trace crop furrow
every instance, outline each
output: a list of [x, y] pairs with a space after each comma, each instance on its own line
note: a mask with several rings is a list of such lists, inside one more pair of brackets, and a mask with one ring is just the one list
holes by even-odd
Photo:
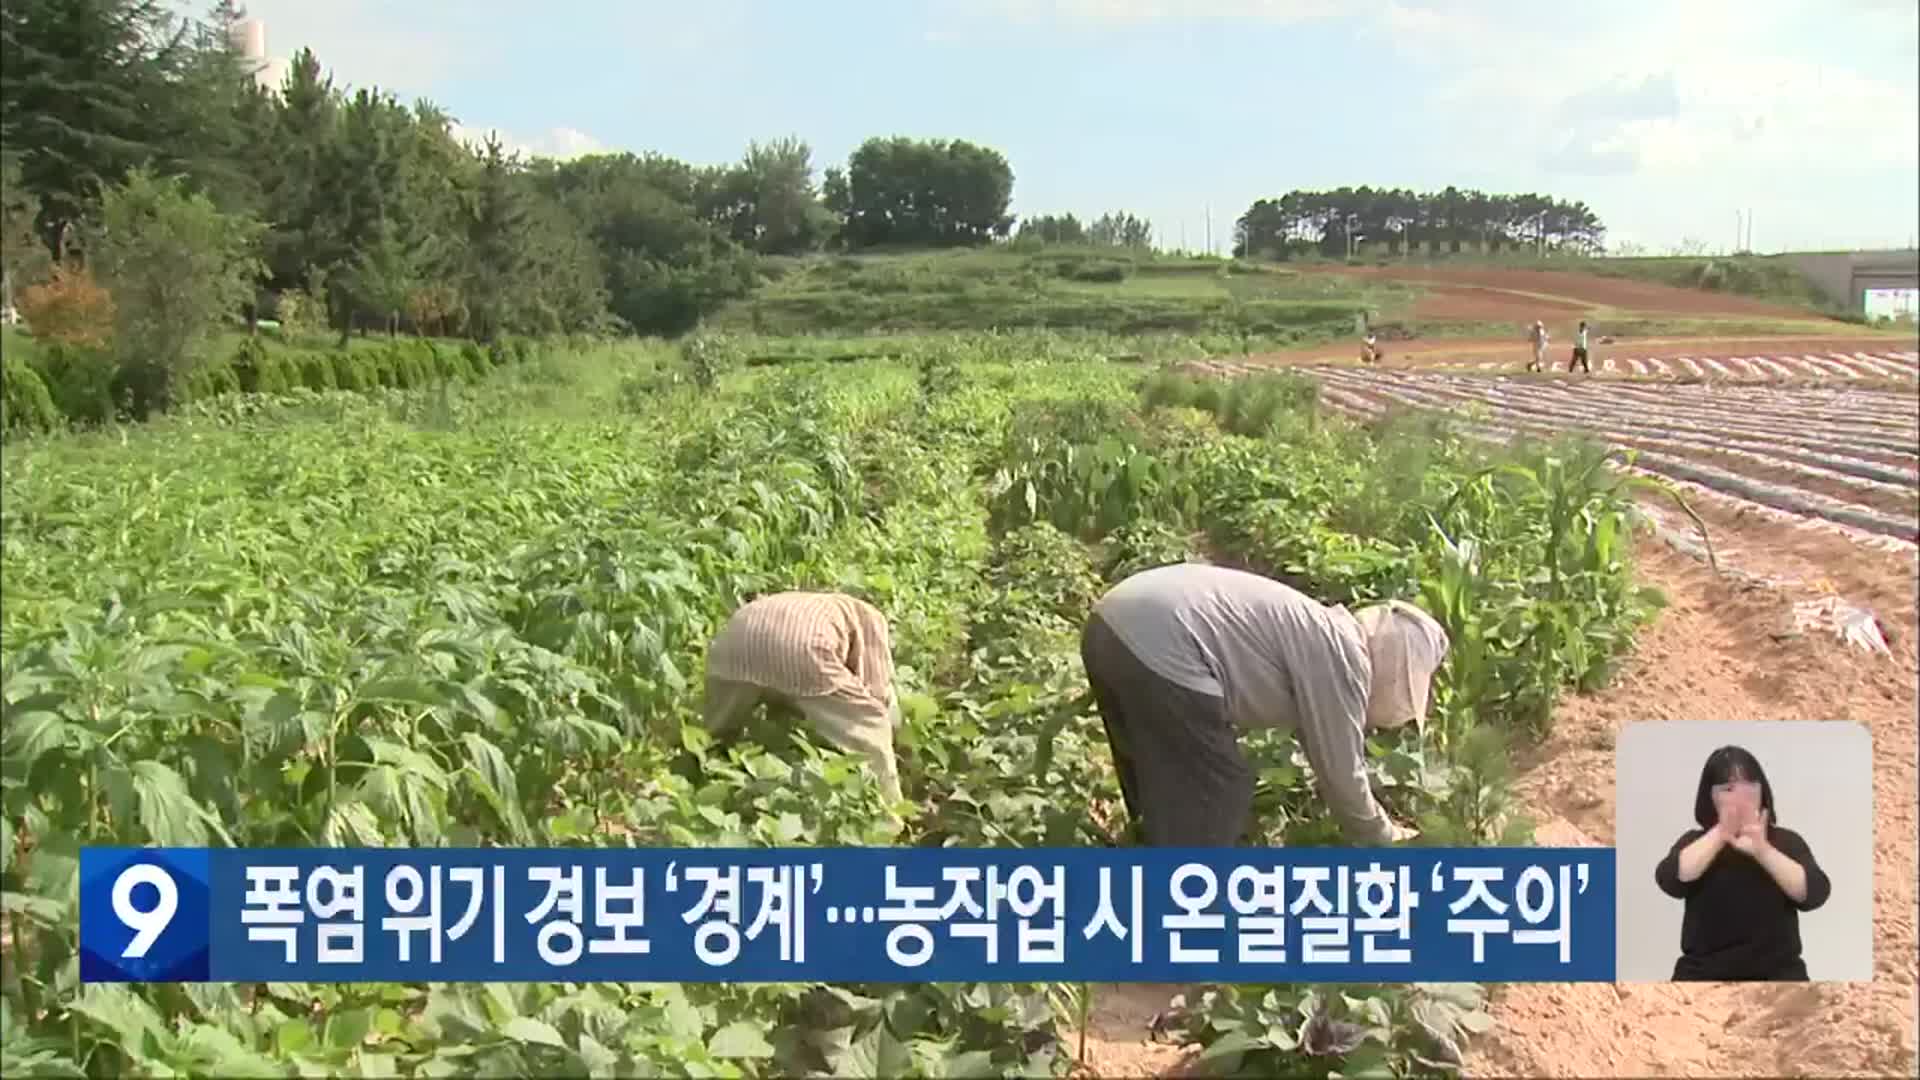
[[1920, 457], [1915, 441], [1920, 441], [1920, 431], [1901, 432], [1902, 419], [1891, 415], [1877, 422], [1858, 423], [1863, 407], [1831, 412], [1817, 408], [1803, 398], [1801, 408], [1780, 411], [1765, 400], [1742, 395], [1737, 405], [1721, 400], [1701, 400], [1685, 395], [1651, 393], [1641, 390], [1616, 390], [1610, 387], [1552, 389], [1526, 384], [1509, 384], [1498, 392], [1517, 395], [1556, 396], [1557, 400], [1582, 398], [1594, 408], [1622, 414], [1621, 404], [1632, 405], [1632, 414], [1657, 416], [1668, 421], [1695, 421], [1711, 424], [1720, 430], [1770, 439], [1816, 424], [1826, 438], [1825, 445], [1851, 450], [1884, 451], [1908, 460]]
[[[1515, 392], [1510, 397], [1518, 403], [1544, 408], [1586, 421], [1623, 424], [1656, 437], [1706, 438], [1714, 441], [1708, 446], [1729, 445], [1750, 449], [1910, 489], [1920, 481], [1920, 471], [1856, 456], [1859, 447], [1852, 443], [1797, 435], [1775, 428], [1728, 423], [1725, 413], [1709, 418], [1690, 419], [1661, 409], [1627, 413], [1587, 398]], [[1462, 395], [1462, 401], [1480, 400]]]
[[1814, 355], [1803, 355], [1800, 359], [1806, 365], [1821, 373], [1847, 379], [1857, 379], [1862, 377], [1860, 373], [1849, 367], [1824, 356]]
[[[1462, 404], [1512, 398], [1575, 408], [1629, 423], [1642, 415], [1678, 425], [1699, 424], [1715, 435], [1743, 436], [1766, 443], [1795, 439], [1805, 448], [1885, 459], [1880, 464], [1904, 465], [1920, 457], [1920, 432], [1902, 439], [1888, 434], [1884, 425], [1877, 428], [1845, 423], [1839, 413], [1811, 416], [1782, 412], [1742, 399], [1739, 420], [1732, 419], [1724, 402], [1708, 399], [1675, 404], [1676, 393], [1656, 394], [1637, 388], [1630, 391], [1613, 384], [1544, 384], [1521, 381], [1460, 380], [1426, 377], [1399, 377], [1395, 384], [1449, 388], [1465, 396]], [[1787, 432], [1805, 428], [1809, 421], [1818, 423], [1823, 437], [1791, 435]], [[1356, 377], [1339, 369], [1326, 369], [1327, 376], [1335, 379]], [[1765, 423], [1744, 422], [1756, 416]], [[1623, 401], [1635, 406], [1629, 409], [1619, 407]]]
[[[1599, 371], [1628, 373], [1638, 376], [1669, 377], [1676, 376], [1754, 379], [1838, 378], [1849, 381], [1872, 377], [1913, 379], [1920, 375], [1908, 354], [1837, 353], [1823, 356], [1652, 357], [1604, 356], [1599, 361]], [[1478, 368], [1490, 370], [1504, 366], [1498, 363], [1481, 363]]]
[[[1640, 464], [1625, 466], [1609, 463], [1611, 467], [1671, 484], [1689, 497], [1710, 502], [1744, 514], [1753, 514], [1800, 529], [1840, 535], [1851, 541], [1876, 550], [1902, 552], [1914, 550], [1917, 546], [1914, 540], [1767, 504], [1690, 479], [1682, 479]], [[1361, 392], [1344, 388], [1325, 387], [1321, 399], [1343, 413], [1369, 419], [1383, 416], [1391, 406]], [[1453, 427], [1464, 435], [1487, 442], [1504, 445], [1510, 443], [1517, 433], [1501, 427], [1455, 420]]]
[[[1839, 454], [1814, 452], [1803, 448], [1789, 437], [1741, 437], [1702, 427], [1664, 427], [1637, 423], [1625, 431], [1608, 425], [1621, 423], [1618, 413], [1606, 413], [1578, 406], [1549, 409], [1542, 403], [1526, 401], [1522, 412], [1550, 417], [1563, 414], [1576, 422], [1579, 427], [1615, 438], [1634, 438], [1649, 444], [1714, 453], [1724, 450], [1763, 461], [1778, 460], [1795, 463], [1845, 484], [1903, 499], [1911, 496], [1920, 479], [1920, 473]], [[1466, 405], [1479, 401], [1455, 391], [1447, 396]]]
[[[1645, 397], [1653, 400], [1696, 399], [1717, 400], [1736, 392], [1744, 403], [1762, 403], [1795, 410], [1822, 409], [1837, 410], [1840, 419], [1856, 418], [1862, 407], [1872, 408], [1889, 417], [1911, 419], [1912, 411], [1903, 406], [1911, 392], [1897, 394], [1838, 385], [1815, 387], [1785, 387], [1773, 385], [1711, 386], [1701, 384], [1661, 385], [1622, 382], [1605, 385], [1599, 391]], [[1581, 384], [1562, 383], [1568, 387]]]
[[1658, 412], [1672, 417], [1714, 421], [1726, 420], [1731, 406], [1744, 421], [1761, 421], [1774, 427], [1801, 426], [1813, 421], [1840, 434], [1882, 439], [1898, 433], [1904, 422], [1896, 414], [1875, 418], [1870, 404], [1837, 403], [1830, 411], [1811, 398], [1798, 398], [1786, 408], [1777, 408], [1769, 398], [1740, 391], [1720, 391], [1709, 394], [1654, 393], [1641, 388], [1619, 389], [1604, 385], [1508, 383], [1500, 387], [1502, 392], [1553, 397], [1557, 400], [1572, 400], [1617, 410], [1621, 403], [1637, 405], [1636, 412]]
[[[1841, 499], [1649, 449], [1635, 448], [1637, 465], [1672, 479], [1688, 480], [1759, 503], [1808, 516], [1820, 517], [1868, 531], [1910, 541], [1920, 532], [1911, 516], [1898, 517]], [[1375, 386], [1368, 387], [1369, 392], [1406, 405], [1446, 408], [1449, 402], [1439, 396], [1401, 386]], [[1510, 409], [1498, 408], [1512, 419], [1496, 426], [1501, 429], [1547, 435], [1559, 434], [1562, 428], [1518, 414]]]
[[1753, 373], [1761, 377], [1772, 376], [1783, 379], [1794, 378], [1794, 372], [1780, 361], [1768, 357], [1756, 356], [1742, 359]]
[[1884, 378], [1901, 378], [1910, 374], [1909, 369], [1867, 353], [1837, 353], [1831, 354], [1836, 361], [1852, 365], [1874, 376]]
[[[1876, 353], [1857, 352], [1807, 356], [1645, 357], [1606, 354], [1595, 359], [1596, 373], [1610, 373], [1665, 380], [1680, 378], [1717, 379], [1744, 381], [1775, 381], [1817, 379], [1851, 382], [1869, 378], [1920, 379], [1920, 371], [1910, 353]], [[1490, 371], [1509, 370], [1511, 361], [1450, 361], [1434, 365], [1442, 369]], [[1561, 361], [1549, 366], [1565, 369]]]
[[[1896, 552], [1911, 552], [1918, 546], [1914, 540], [1861, 528], [1842, 522], [1795, 512], [1712, 487], [1694, 480], [1677, 478], [1641, 465], [1625, 466], [1609, 463], [1610, 467], [1669, 483], [1689, 498], [1721, 506], [1740, 514], [1751, 514], [1801, 530], [1837, 535], [1869, 549]], [[1323, 400], [1344, 413], [1367, 418], [1379, 417], [1389, 407], [1353, 391], [1330, 388], [1323, 393]], [[1486, 442], [1503, 445], [1512, 442], [1515, 433], [1500, 428], [1471, 423], [1456, 422], [1455, 427], [1463, 434]]]

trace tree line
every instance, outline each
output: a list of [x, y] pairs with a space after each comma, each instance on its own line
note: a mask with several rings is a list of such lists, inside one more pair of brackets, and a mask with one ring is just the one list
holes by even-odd
[[1361, 186], [1322, 191], [1294, 190], [1276, 199], [1258, 199], [1236, 220], [1234, 252], [1236, 256], [1280, 258], [1313, 253], [1336, 257], [1371, 247], [1397, 254], [1424, 249], [1429, 253], [1515, 249], [1593, 254], [1603, 251], [1605, 227], [1585, 202], [1567, 202], [1540, 194], [1492, 194], [1450, 186], [1436, 193]]
[[758, 257], [828, 249], [981, 244], [1008, 235], [1013, 173], [1000, 152], [961, 140], [873, 138], [817, 181], [809, 145], [795, 137], [751, 144], [736, 163], [702, 167], [657, 154], [605, 154], [565, 161], [519, 159], [492, 136], [476, 147], [457, 138], [454, 118], [429, 100], [407, 105], [377, 88], [341, 88], [309, 49], [295, 54], [281, 86], [261, 88], [230, 33], [245, 13], [234, 0], [220, 0], [203, 20], [178, 19], [158, 0], [0, 0], [0, 169], [4, 169], [4, 233], [0, 235], [7, 300], [55, 277], [75, 282], [96, 276], [109, 198], [136, 182], [139, 199], [163, 210], [202, 203], [221, 225], [175, 223], [240, 245], [213, 261], [248, 281], [250, 315], [312, 322], [344, 335], [378, 329], [475, 337], [591, 330], [676, 333], [755, 284]]
[[[498, 341], [504, 336], [586, 331], [679, 334], [759, 282], [767, 258], [817, 251], [1014, 244], [1150, 249], [1151, 226], [1131, 213], [1040, 215], [1014, 226], [1012, 168], [998, 150], [957, 139], [871, 138], [818, 177], [808, 143], [793, 137], [750, 143], [738, 161], [703, 166], [652, 153], [523, 160], [492, 138], [469, 144], [448, 112], [429, 100], [405, 104], [387, 91], [339, 86], [310, 49], [297, 52], [279, 86], [262, 88], [232, 34], [245, 13], [235, 0], [218, 0], [203, 19], [181, 19], [161, 0], [0, 0], [0, 302], [75, 344], [117, 352], [158, 400], [235, 315], [338, 336], [386, 331]], [[1361, 187], [1259, 200], [1238, 221], [1236, 254], [1284, 256], [1313, 249], [1337, 255], [1357, 244], [1597, 249], [1605, 230], [1585, 204], [1447, 189], [1434, 195]]]
[[1151, 223], [1128, 212], [1109, 212], [1096, 219], [1084, 223], [1073, 213], [1039, 215], [1023, 219], [1014, 238], [1016, 244], [1023, 246], [1062, 246], [1149, 249], [1153, 243]]

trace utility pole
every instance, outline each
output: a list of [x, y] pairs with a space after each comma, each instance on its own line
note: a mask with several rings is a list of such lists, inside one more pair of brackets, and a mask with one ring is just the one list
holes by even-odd
[[1211, 226], [1211, 214], [1210, 203], [1205, 204], [1205, 221], [1207, 252], [1210, 257], [1214, 255], [1215, 251]]

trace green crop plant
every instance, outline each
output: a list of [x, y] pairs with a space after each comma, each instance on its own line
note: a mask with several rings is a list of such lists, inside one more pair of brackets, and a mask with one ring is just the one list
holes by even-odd
[[[0, 446], [0, 718], [0, 896], [7, 981], [0, 989], [0, 1069], [9, 1075], [252, 1074], [257, 1075], [1063, 1076], [1079, 1052], [1065, 1034], [1103, 989], [1059, 985], [434, 985], [81, 987], [73, 958], [75, 855], [81, 842], [428, 845], [1095, 845], [1125, 840], [1120, 794], [1078, 657], [1079, 628], [1103, 588], [1132, 570], [1193, 557], [1256, 566], [1329, 600], [1423, 599], [1455, 636], [1428, 728], [1371, 740], [1368, 771], [1387, 806], [1434, 842], [1481, 844], [1524, 838], [1503, 770], [1511, 714], [1576, 682], [1625, 647], [1646, 606], [1630, 582], [1622, 487], [1520, 455], [1490, 460], [1418, 426], [1378, 433], [1315, 417], [1310, 395], [1285, 382], [1245, 391], [1217, 381], [1209, 410], [1141, 405], [1138, 368], [1101, 361], [1130, 343], [985, 333], [860, 348], [906, 358], [835, 362], [846, 342], [738, 342], [728, 347], [789, 358], [675, 387], [670, 345], [617, 355], [503, 344], [464, 357], [514, 369], [476, 384], [413, 376], [433, 353], [398, 343], [353, 348], [383, 385], [361, 393], [292, 384], [276, 394], [228, 393], [112, 435], [40, 436]], [[704, 645], [741, 598], [781, 588], [842, 588], [880, 606], [891, 624], [905, 720], [897, 738], [908, 807], [889, 820], [858, 758], [821, 746], [790, 716], [770, 715], [722, 745], [699, 727]], [[1165, 1029], [1240, 1072], [1424, 1075], [1485, 1025], [1475, 989], [1244, 987], [1181, 1001]], [[1337, 842], [1293, 738], [1274, 732], [1247, 740], [1259, 774], [1257, 838], [1295, 845]], [[254, 371], [294, 374], [323, 355], [274, 347]], [[1516, 651], [1540, 606], [1562, 625]], [[1556, 512], [1550, 482], [1573, 492]]]
[[33, 434], [54, 431], [65, 422], [40, 374], [24, 360], [9, 354], [0, 360], [0, 432]]

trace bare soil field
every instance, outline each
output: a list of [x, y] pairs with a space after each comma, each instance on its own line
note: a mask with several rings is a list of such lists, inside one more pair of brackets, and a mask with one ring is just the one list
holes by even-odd
[[[1615, 347], [1599, 346], [1590, 350], [1589, 365], [1593, 374], [1749, 381], [1806, 381], [1920, 380], [1920, 351], [1903, 348], [1851, 348], [1825, 343], [1780, 341], [1749, 350], [1732, 350], [1719, 341], [1702, 350], [1696, 340], [1691, 348], [1679, 345], [1657, 350], [1632, 345]], [[1431, 366], [1443, 369], [1503, 370], [1513, 364], [1524, 370], [1525, 360], [1453, 358], [1430, 361]], [[1557, 349], [1547, 359], [1558, 370], [1570, 370], [1570, 349]]]
[[1466, 320], [1532, 320], [1554, 311], [1618, 310], [1669, 315], [1816, 318], [1808, 309], [1732, 295], [1567, 271], [1470, 266], [1429, 266], [1409, 264], [1380, 267], [1302, 267], [1306, 273], [1328, 273], [1426, 286], [1428, 295], [1413, 309], [1415, 318]]
[[[1601, 379], [1518, 379], [1438, 372], [1319, 366], [1303, 370], [1322, 382], [1323, 402], [1353, 416], [1372, 416], [1394, 407], [1446, 408], [1472, 433], [1491, 439], [1581, 430], [1639, 452], [1636, 467], [1675, 482], [1706, 521], [1720, 569], [1709, 567], [1671, 506], [1646, 505], [1671, 532], [1641, 544], [1640, 578], [1662, 589], [1670, 602], [1610, 687], [1562, 701], [1549, 738], [1517, 755], [1516, 789], [1546, 845], [1606, 845], [1614, 841], [1614, 740], [1626, 724], [1686, 719], [1846, 721], [1865, 724], [1872, 734], [1874, 766], [1874, 974], [1871, 982], [1844, 984], [1524, 984], [1496, 990], [1494, 1029], [1467, 1051], [1466, 1076], [1916, 1076], [1916, 902], [1920, 681], [1920, 553], [1920, 392], [1859, 386], [1831, 373], [1827, 385], [1759, 386]], [[1148, 1020], [1178, 987], [1104, 988], [1089, 1025], [1089, 1063], [1103, 1076], [1178, 1076], [1191, 1055], [1147, 1040]], [[1853, 649], [1824, 634], [1790, 632], [1792, 604], [1833, 595], [1872, 611], [1892, 652], [1888, 657]], [[1248, 373], [1260, 365], [1216, 361], [1194, 366], [1226, 377]]]

